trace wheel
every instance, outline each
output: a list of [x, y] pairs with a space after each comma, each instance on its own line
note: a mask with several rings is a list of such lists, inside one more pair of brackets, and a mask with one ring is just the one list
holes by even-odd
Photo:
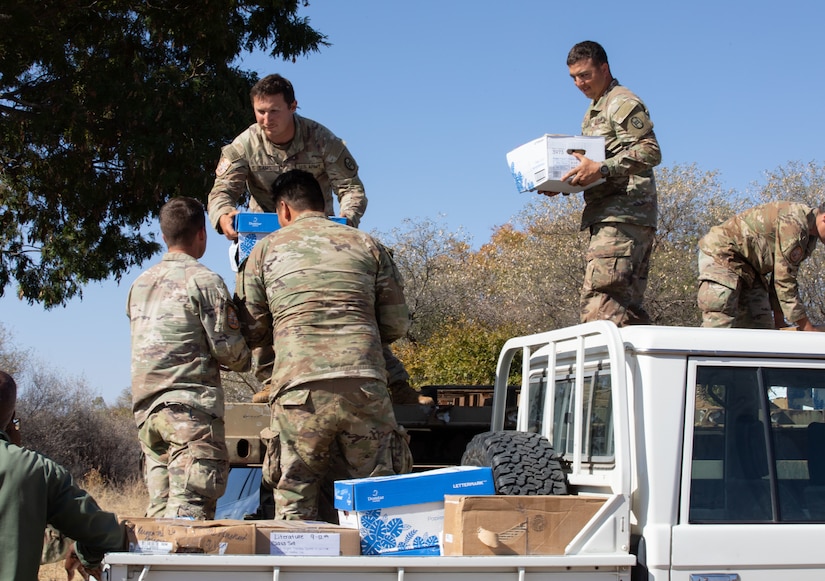
[[496, 493], [506, 495], [563, 495], [568, 493], [567, 478], [560, 461], [561, 455], [555, 452], [547, 439], [538, 434], [518, 431], [500, 431], [477, 434], [469, 443], [462, 457], [462, 465], [477, 466], [488, 466], [492, 468]]

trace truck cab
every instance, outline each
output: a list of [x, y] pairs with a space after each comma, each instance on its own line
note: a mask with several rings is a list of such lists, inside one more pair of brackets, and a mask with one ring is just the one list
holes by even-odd
[[505, 344], [499, 362], [492, 420], [494, 429], [502, 429], [505, 412], [499, 401], [513, 357], [521, 351], [524, 372], [520, 392], [517, 430], [540, 433], [564, 459], [571, 493], [604, 495], [616, 499], [612, 515], [583, 537], [615, 534], [617, 551], [623, 548], [626, 516], [629, 550], [637, 556], [634, 578], [679, 581], [715, 580], [822, 579], [825, 567], [816, 539], [825, 539], [825, 335], [801, 332], [644, 326], [619, 329], [607, 322], [594, 322], [566, 329], [512, 339]]

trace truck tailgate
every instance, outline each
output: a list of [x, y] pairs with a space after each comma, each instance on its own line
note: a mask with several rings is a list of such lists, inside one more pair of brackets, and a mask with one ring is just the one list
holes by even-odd
[[134, 553], [109, 553], [104, 560], [110, 567], [103, 581], [214, 581], [230, 578], [242, 581], [308, 581], [330, 579], [341, 581], [488, 581], [588, 580], [613, 580], [630, 581], [630, 569], [636, 562], [635, 556], [629, 554], [533, 556], [436, 557], [293, 557], [258, 555], [149, 555]]

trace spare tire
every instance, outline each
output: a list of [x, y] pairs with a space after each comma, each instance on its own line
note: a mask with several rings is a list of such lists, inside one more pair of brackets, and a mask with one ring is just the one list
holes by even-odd
[[562, 495], [568, 493], [567, 477], [561, 463], [561, 455], [555, 452], [547, 439], [539, 434], [516, 431], [497, 431], [477, 434], [468, 444], [462, 458], [462, 465], [491, 467], [497, 494], [510, 495]]

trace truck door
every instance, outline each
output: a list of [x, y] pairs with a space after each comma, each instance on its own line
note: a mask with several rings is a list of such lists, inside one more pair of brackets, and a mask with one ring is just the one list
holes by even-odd
[[672, 534], [672, 581], [774, 581], [782, 579], [809, 581], [825, 579], [825, 417], [825, 372], [821, 362], [787, 360], [768, 363], [736, 362], [698, 358], [689, 365], [682, 480], [678, 521]]

